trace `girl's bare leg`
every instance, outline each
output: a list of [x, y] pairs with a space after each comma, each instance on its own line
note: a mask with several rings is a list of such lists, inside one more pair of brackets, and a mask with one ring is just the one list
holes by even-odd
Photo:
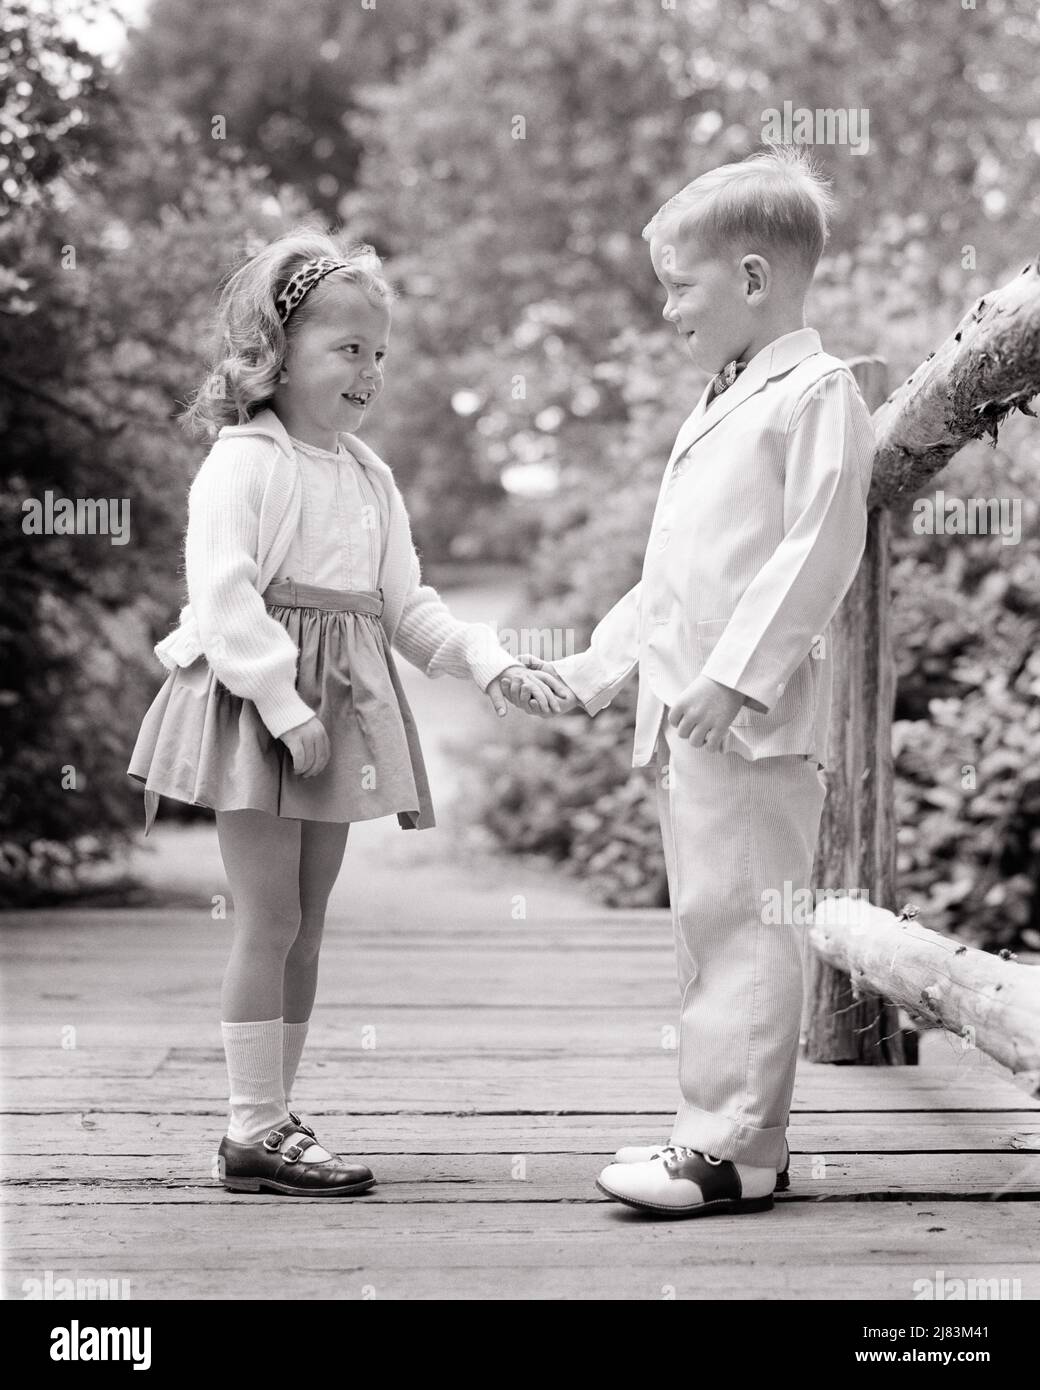
[[300, 929], [301, 822], [251, 810], [216, 812], [218, 840], [234, 901], [234, 935], [221, 993], [221, 1018], [227, 1022], [267, 1020], [283, 1017], [283, 982], [287, 957]]
[[306, 1022], [310, 1017], [316, 992], [319, 957], [328, 899], [343, 862], [349, 825], [329, 822], [305, 821], [301, 823], [301, 839], [298, 876], [300, 910], [297, 933], [285, 959], [282, 1000], [284, 1021], [288, 1024]]
[[[284, 1094], [289, 1105], [298, 1065], [304, 1047], [317, 986], [318, 963], [328, 898], [342, 863], [349, 825], [325, 822], [303, 821], [299, 873], [299, 892], [301, 907], [299, 930], [285, 960], [283, 991], [284, 1034], [283, 1065]], [[317, 1159], [329, 1156], [324, 1148], [308, 1150], [310, 1157]]]

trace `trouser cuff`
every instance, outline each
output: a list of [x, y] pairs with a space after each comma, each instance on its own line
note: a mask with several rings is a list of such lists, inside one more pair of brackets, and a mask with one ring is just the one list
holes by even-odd
[[721, 1158], [751, 1166], [779, 1168], [783, 1162], [786, 1127], [758, 1128], [734, 1121], [728, 1117], [684, 1105], [677, 1114], [670, 1142]]

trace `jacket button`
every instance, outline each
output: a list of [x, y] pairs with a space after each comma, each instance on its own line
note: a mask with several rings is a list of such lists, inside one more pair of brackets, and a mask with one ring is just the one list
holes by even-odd
[[786, 688], [786, 683], [781, 683], [777, 685], [777, 695], [782, 696]]

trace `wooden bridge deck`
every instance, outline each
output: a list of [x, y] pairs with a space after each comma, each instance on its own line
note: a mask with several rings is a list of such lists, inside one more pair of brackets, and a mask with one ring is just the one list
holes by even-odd
[[19, 1299], [29, 1278], [126, 1279], [133, 1298], [600, 1298], [913, 1299], [920, 1279], [1018, 1279], [1021, 1298], [1040, 1297], [1040, 1105], [993, 1062], [945, 1034], [927, 1035], [918, 1068], [879, 1069], [800, 1064], [791, 1132], [792, 1190], [767, 1214], [680, 1222], [649, 1220], [600, 1197], [593, 1180], [616, 1144], [666, 1139], [675, 1103], [675, 1053], [666, 1046], [676, 1007], [670, 929], [664, 912], [554, 914], [535, 893], [526, 919], [512, 920], [510, 905], [526, 884], [514, 869], [508, 881], [484, 886], [500, 907], [490, 916], [445, 891], [427, 893], [409, 913], [350, 912], [329, 925], [315, 1014], [295, 1103], [338, 1151], [370, 1161], [380, 1184], [363, 1198], [336, 1202], [228, 1194], [215, 1183], [211, 1164], [227, 1117], [217, 1001], [228, 931], [203, 908], [9, 915], [4, 922], [4, 1296]]

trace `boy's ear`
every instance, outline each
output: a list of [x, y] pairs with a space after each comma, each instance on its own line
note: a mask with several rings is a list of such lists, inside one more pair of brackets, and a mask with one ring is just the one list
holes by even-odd
[[745, 277], [745, 292], [748, 296], [766, 289], [769, 281], [770, 269], [768, 262], [761, 256], [756, 254], [749, 254], [743, 258], [741, 264]]

